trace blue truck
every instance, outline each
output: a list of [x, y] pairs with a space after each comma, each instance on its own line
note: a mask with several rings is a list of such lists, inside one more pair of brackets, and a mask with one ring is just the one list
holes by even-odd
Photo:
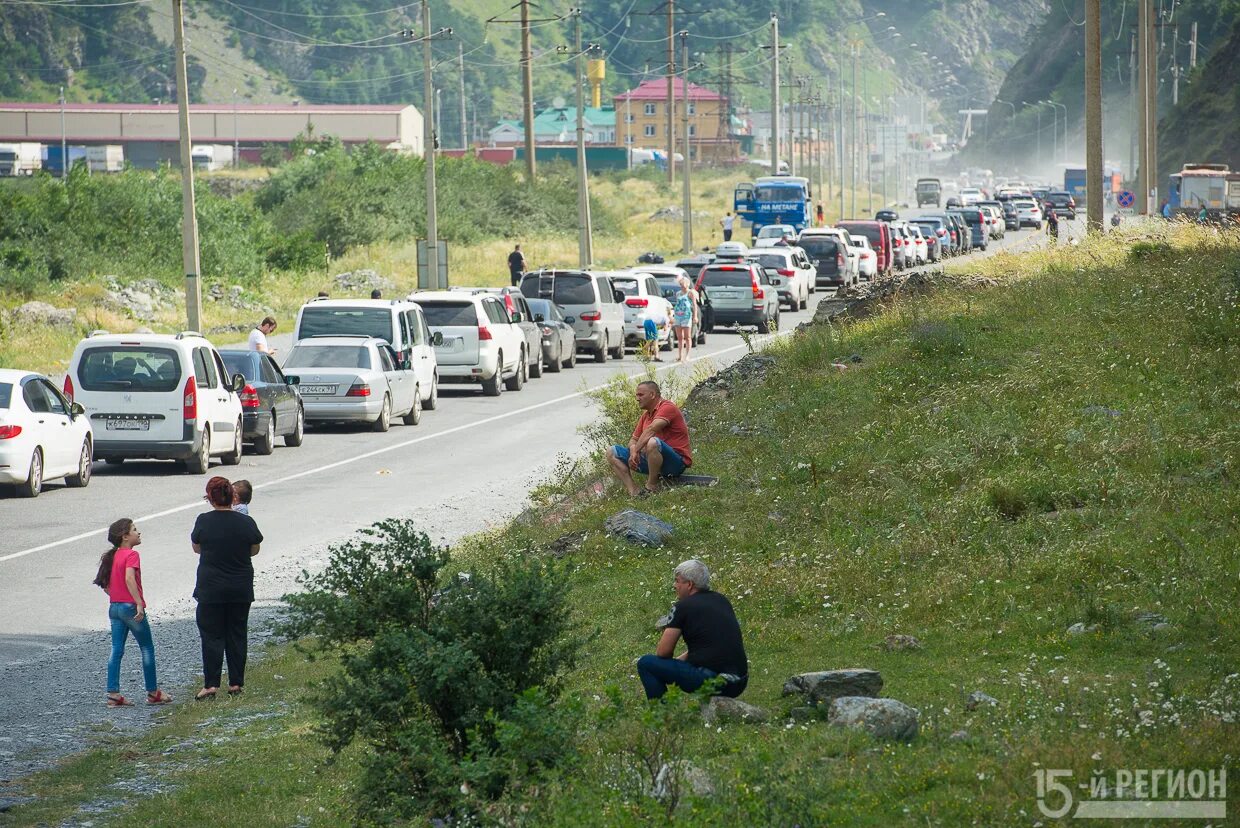
[[758, 177], [754, 182], [743, 182], [736, 187], [734, 193], [734, 212], [737, 217], [750, 223], [755, 237], [762, 227], [775, 224], [792, 225], [799, 232], [812, 225], [813, 211], [809, 180], [803, 177], [787, 175]]
[[[64, 166], [61, 156], [61, 146], [57, 144], [47, 144], [44, 149], [43, 168], [54, 176], [58, 176], [62, 174]], [[87, 165], [87, 150], [85, 146], [66, 146], [70, 167], [79, 164]]]
[[1086, 197], [1087, 185], [1087, 171], [1083, 168], [1067, 168], [1064, 172], [1064, 190], [1073, 196], [1078, 203], [1083, 203]]

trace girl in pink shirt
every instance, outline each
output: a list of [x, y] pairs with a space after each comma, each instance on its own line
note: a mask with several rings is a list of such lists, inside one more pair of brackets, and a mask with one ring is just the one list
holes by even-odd
[[131, 519], [120, 519], [109, 527], [108, 538], [111, 548], [102, 555], [97, 575], [93, 582], [107, 592], [110, 600], [109, 615], [111, 626], [112, 649], [107, 670], [107, 707], [117, 707], [133, 705], [119, 691], [121, 662], [128, 635], [132, 633], [140, 649], [147, 694], [147, 704], [166, 704], [172, 699], [158, 688], [153, 640], [146, 614], [146, 603], [142, 587], [140, 558], [135, 548], [141, 543], [141, 535]]

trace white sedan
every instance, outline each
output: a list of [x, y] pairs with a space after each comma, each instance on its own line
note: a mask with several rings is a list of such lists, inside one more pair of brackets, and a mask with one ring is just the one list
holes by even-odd
[[860, 249], [859, 266], [859, 275], [863, 278], [872, 279], [877, 277], [877, 257], [868, 238], [859, 234], [852, 237], [855, 246]]
[[792, 225], [780, 224], [763, 226], [755, 236], [752, 247], [761, 248], [775, 246], [782, 239], [789, 245], [794, 244], [797, 236], [797, 231]]
[[83, 487], [89, 484], [93, 459], [93, 435], [89, 421], [80, 405], [70, 403], [48, 378], [38, 373], [12, 369], [0, 369], [0, 483], [14, 486], [18, 495], [24, 497], [38, 497], [46, 480], [64, 478], [69, 487]]

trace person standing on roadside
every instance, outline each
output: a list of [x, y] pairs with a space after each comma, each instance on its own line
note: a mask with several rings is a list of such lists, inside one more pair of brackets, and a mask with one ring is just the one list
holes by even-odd
[[1059, 231], [1059, 219], [1056, 212], [1053, 208], [1047, 211], [1047, 231], [1052, 240], [1057, 242]]
[[1169, 220], [1172, 218], [1172, 213], [1168, 199], [1163, 199], [1160, 212], [1164, 219]]
[[526, 262], [520, 244], [516, 244], [513, 251], [509, 255], [507, 261], [510, 272], [511, 282], [513, 288], [519, 286], [522, 276], [526, 270]]
[[734, 225], [734, 218], [729, 210], [720, 221], [723, 233], [723, 241], [726, 242], [730, 241], [732, 237]]
[[203, 665], [203, 688], [196, 696], [197, 700], [214, 699], [220, 687], [222, 666], [226, 658], [229, 678], [228, 694], [236, 696], [243, 691], [248, 648], [248, 615], [254, 598], [252, 558], [258, 554], [263, 537], [255, 522], [249, 515], [233, 510], [234, 488], [226, 478], [215, 476], [207, 482], [205, 498], [213, 509], [199, 515], [190, 536], [193, 552], [199, 556], [194, 597], [197, 601], [196, 621], [200, 633]]
[[677, 362], [684, 362], [688, 360], [691, 347], [691, 338], [694, 313], [694, 300], [687, 277], [681, 276], [677, 279], [679, 290], [674, 299], [673, 310], [673, 331], [677, 344]]
[[108, 529], [108, 542], [112, 547], [101, 556], [97, 574], [93, 583], [106, 591], [110, 598], [109, 613], [112, 647], [107, 669], [106, 703], [108, 707], [132, 706], [132, 702], [120, 693], [120, 668], [127, 637], [132, 634], [140, 649], [148, 704], [167, 704], [172, 699], [158, 688], [153, 638], [146, 612], [147, 604], [142, 586], [140, 558], [135, 548], [141, 543], [141, 535], [133, 521], [127, 518], [115, 521]]
[[267, 337], [273, 333], [277, 326], [277, 321], [269, 315], [254, 329], [249, 333], [248, 346], [249, 350], [274, 355], [275, 351], [268, 346]]

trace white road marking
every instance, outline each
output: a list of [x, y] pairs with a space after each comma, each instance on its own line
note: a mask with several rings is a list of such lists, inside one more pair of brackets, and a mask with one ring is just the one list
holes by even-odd
[[[262, 489], [324, 472], [430, 440], [439, 438], [577, 398], [601, 389], [611, 384], [614, 379], [609, 381], [566, 395], [491, 416], [475, 422], [460, 425], [437, 432], [383, 447], [352, 457], [255, 485], [254, 489]], [[0, 563], [107, 533], [106, 527], [102, 527], [0, 557]], [[203, 500], [199, 499], [190, 503], [174, 507], [135, 519], [139, 524], [192, 509], [201, 508]], [[717, 357], [745, 347], [744, 342], [719, 351], [690, 358], [690, 362]], [[791, 333], [795, 327], [759, 338], [762, 343]], [[674, 369], [680, 363], [672, 363], [656, 369], [656, 373]], [[628, 379], [644, 375], [644, 372], [627, 374]]]

